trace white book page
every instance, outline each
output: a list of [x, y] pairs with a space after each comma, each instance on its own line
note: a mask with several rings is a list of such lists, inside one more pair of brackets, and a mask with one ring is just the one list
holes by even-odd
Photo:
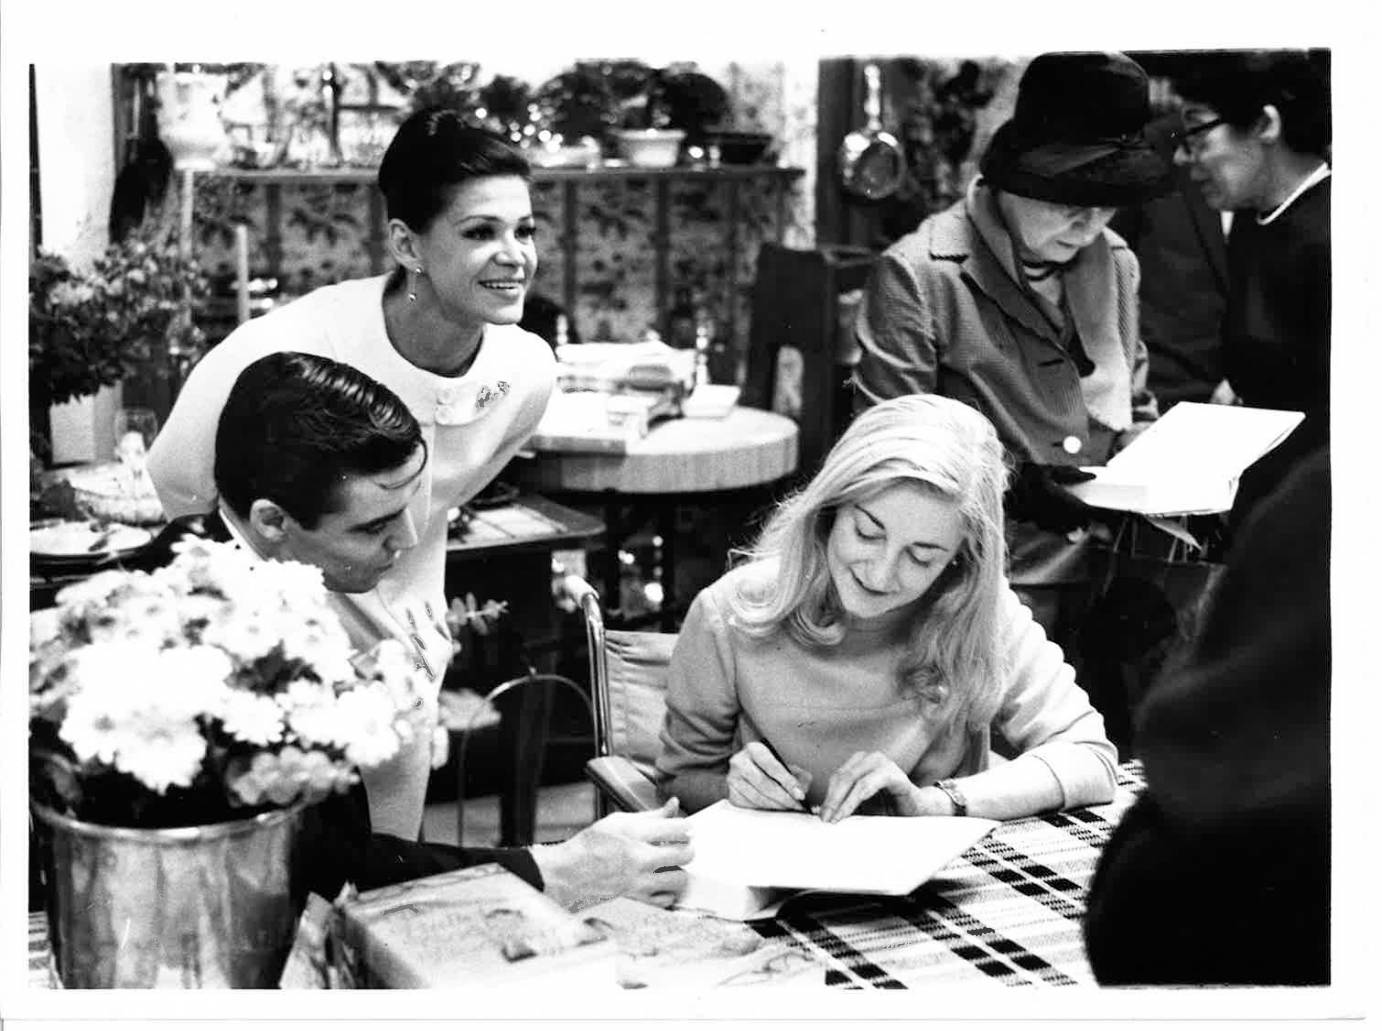
[[814, 889], [845, 892], [904, 894], [914, 889], [998, 825], [997, 821], [968, 817], [918, 817], [851, 816], [832, 825], [811, 814], [745, 809], [723, 800], [690, 818], [695, 857], [686, 868], [693, 880], [699, 875], [723, 883], [769, 888]]
[[1207, 513], [1225, 511], [1232, 506], [1239, 476], [1246, 468], [1285, 439], [1304, 417], [1299, 412], [1180, 402], [1103, 467], [1085, 467], [1095, 479], [1066, 487], [1073, 496], [1094, 507], [1155, 514]]
[[1215, 478], [1233, 479], [1283, 440], [1305, 416], [1299, 412], [1186, 402], [1180, 402], [1108, 462], [1107, 469], [1121, 481], [1162, 477]]

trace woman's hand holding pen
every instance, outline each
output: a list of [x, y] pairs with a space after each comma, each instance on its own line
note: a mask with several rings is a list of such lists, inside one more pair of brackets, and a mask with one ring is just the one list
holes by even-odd
[[809, 811], [805, 803], [806, 793], [812, 776], [805, 768], [788, 764], [764, 741], [751, 741], [730, 759], [727, 781], [729, 799], [732, 804], [745, 808], [797, 811]]
[[895, 815], [908, 816], [951, 815], [953, 809], [949, 798], [935, 788], [920, 788], [912, 782], [893, 760], [881, 752], [861, 752], [853, 753], [831, 776], [818, 814], [824, 822], [835, 822], [855, 813], [870, 799], [882, 793], [886, 794]]

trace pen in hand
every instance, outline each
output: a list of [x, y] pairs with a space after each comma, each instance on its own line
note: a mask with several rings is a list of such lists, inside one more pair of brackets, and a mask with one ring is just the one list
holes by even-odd
[[[790, 774], [792, 773], [791, 769], [783, 757], [766, 737], [761, 737], [760, 742], [767, 750], [774, 759]], [[797, 805], [800, 811], [811, 815], [811, 811], [804, 798], [797, 799]]]

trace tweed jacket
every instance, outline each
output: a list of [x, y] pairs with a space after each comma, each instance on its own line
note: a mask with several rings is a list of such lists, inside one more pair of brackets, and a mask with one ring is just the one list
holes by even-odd
[[[992, 421], [1012, 459], [1052, 465], [1101, 465], [1156, 414], [1156, 403], [1146, 388], [1147, 354], [1137, 327], [1138, 264], [1135, 255], [1116, 234], [1106, 231], [1075, 260], [1093, 274], [1082, 277], [1086, 303], [1073, 309], [1074, 323], [1099, 375], [1125, 369], [1130, 378], [1126, 388], [1117, 383], [1118, 398], [1092, 412], [1074, 357], [1061, 346], [1059, 334], [984, 239], [970, 206], [987, 191], [971, 191], [970, 197], [933, 216], [885, 251], [870, 278], [855, 326], [862, 355], [854, 377], [857, 408], [909, 393], [936, 393], [970, 402]], [[1095, 340], [1116, 341], [1122, 356], [1089, 350]]]

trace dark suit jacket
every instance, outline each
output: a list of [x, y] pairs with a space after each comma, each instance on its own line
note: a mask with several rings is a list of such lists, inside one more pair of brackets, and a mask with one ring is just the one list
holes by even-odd
[[[1228, 296], [1227, 248], [1219, 213], [1210, 208], [1183, 168], [1175, 169], [1176, 189], [1170, 194], [1118, 212], [1110, 226], [1132, 246], [1142, 270], [1139, 293], [1141, 333], [1149, 354], [1148, 384], [1164, 411], [1179, 400], [1205, 401], [1224, 376], [1221, 330]], [[1170, 131], [1178, 125], [1179, 115], [1167, 115], [1152, 122], [1147, 129], [1149, 140], [1171, 160]]]
[[[347, 881], [362, 891], [449, 870], [496, 862], [542, 891], [543, 880], [528, 848], [464, 848], [438, 843], [415, 842], [371, 831], [365, 788], [358, 783], [349, 793], [329, 798], [306, 811], [293, 871], [300, 887], [333, 900]], [[142, 551], [122, 564], [129, 568], [150, 571], [169, 563], [173, 557], [172, 545], [189, 537], [226, 541], [231, 536], [217, 513], [175, 519]]]

